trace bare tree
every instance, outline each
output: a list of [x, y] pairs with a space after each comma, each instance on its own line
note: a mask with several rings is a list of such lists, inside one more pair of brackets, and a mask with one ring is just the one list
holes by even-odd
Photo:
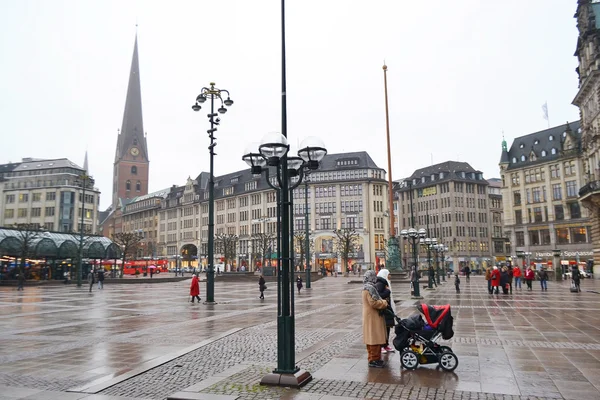
[[275, 242], [275, 236], [271, 233], [266, 233], [261, 232], [252, 234], [252, 238], [255, 244], [254, 251], [257, 256], [261, 258], [262, 261], [262, 265], [264, 268], [266, 255], [269, 253], [269, 249], [273, 249]]
[[[300, 266], [304, 266], [306, 251], [306, 237], [304, 231], [299, 231], [294, 233], [295, 250], [299, 253], [300, 258], [299, 263]], [[311, 239], [309, 234], [309, 247], [310, 253], [314, 253], [314, 241]]]
[[123, 270], [127, 257], [135, 257], [138, 251], [140, 245], [141, 237], [138, 233], [119, 232], [112, 235], [112, 239], [115, 243], [121, 247], [123, 256], [122, 261], [120, 268], [120, 277], [123, 278]]
[[336, 236], [334, 239], [334, 246], [336, 250], [340, 255], [343, 261], [344, 266], [342, 272], [345, 273], [347, 272], [348, 262], [350, 258], [350, 254], [356, 252], [358, 248], [360, 235], [352, 228], [345, 228], [341, 229], [337, 229], [333, 231]]
[[218, 252], [223, 255], [226, 264], [232, 265], [232, 261], [236, 258], [237, 254], [237, 250], [238, 236], [233, 234], [227, 234], [223, 233], [215, 235], [215, 247]]
[[15, 224], [14, 227], [16, 230], [15, 237], [18, 241], [18, 252], [20, 260], [19, 267], [19, 274], [23, 274], [27, 258], [34, 256], [34, 244], [40, 237], [43, 232], [37, 224]]

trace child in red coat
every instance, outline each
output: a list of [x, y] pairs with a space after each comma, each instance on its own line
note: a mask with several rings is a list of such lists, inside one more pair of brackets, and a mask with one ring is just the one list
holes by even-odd
[[198, 274], [194, 274], [192, 278], [190, 289], [191, 303], [194, 303], [194, 301], [197, 297], [198, 303], [200, 303], [201, 299], [199, 296], [200, 290], [199, 285], [199, 281], [197, 275]]

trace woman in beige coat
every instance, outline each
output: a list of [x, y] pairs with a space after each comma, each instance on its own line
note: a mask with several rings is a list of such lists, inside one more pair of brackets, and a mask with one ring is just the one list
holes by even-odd
[[363, 314], [362, 312], [363, 326], [363, 340], [366, 345], [368, 354], [369, 367], [382, 368], [384, 365], [381, 359], [381, 346], [386, 343], [386, 327], [384, 317], [379, 314], [379, 310], [385, 309], [388, 303], [380, 297], [376, 289], [375, 285], [377, 277], [374, 271], [370, 270], [365, 273], [363, 280], [364, 284], [362, 294]]

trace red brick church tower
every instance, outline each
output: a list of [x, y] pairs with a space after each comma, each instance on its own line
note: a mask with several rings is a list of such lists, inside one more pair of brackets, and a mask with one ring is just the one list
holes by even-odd
[[148, 193], [149, 165], [147, 142], [143, 127], [141, 92], [138, 55], [137, 34], [136, 36], [130, 73], [122, 125], [118, 138], [114, 164], [112, 205], [114, 210], [118, 205], [120, 199], [131, 199]]
[[110, 237], [115, 233], [120, 231], [121, 225], [121, 208], [128, 200], [148, 193], [149, 179], [149, 160], [147, 142], [143, 126], [140, 76], [139, 67], [137, 35], [136, 35], [130, 71], [122, 125], [118, 135], [113, 171], [112, 205], [104, 212], [100, 212], [101, 230], [104, 236]]

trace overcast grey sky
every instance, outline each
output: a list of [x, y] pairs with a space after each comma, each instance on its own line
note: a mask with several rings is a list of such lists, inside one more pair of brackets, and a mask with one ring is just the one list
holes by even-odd
[[[409, 175], [414, 169], [449, 160], [467, 161], [487, 178], [497, 177], [503, 130], [507, 140], [548, 127], [540, 106], [547, 101], [552, 126], [577, 119], [580, 114], [571, 103], [577, 89], [575, 49], [576, 41], [575, 0], [440, 0], [420, 1], [299, 0], [287, 2], [288, 139], [294, 147], [307, 135], [321, 136], [330, 153], [366, 150], [380, 167], [387, 169], [382, 61], [387, 63], [394, 180]], [[19, 160], [23, 157], [54, 158], [66, 157], [81, 165], [87, 148], [91, 172], [102, 193], [101, 208], [109, 205], [117, 130], [121, 125], [137, 21], [144, 120], [150, 155], [150, 191], [185, 183], [186, 178], [208, 170], [208, 125], [204, 110], [195, 114], [190, 107], [202, 87], [212, 81], [229, 90], [235, 102], [219, 126], [215, 171], [217, 175], [247, 168], [240, 158], [247, 144], [272, 131], [280, 131], [280, 4], [278, 0], [178, 1], [48, 1], [0, 0], [0, 120], [2, 132], [1, 163]]]

